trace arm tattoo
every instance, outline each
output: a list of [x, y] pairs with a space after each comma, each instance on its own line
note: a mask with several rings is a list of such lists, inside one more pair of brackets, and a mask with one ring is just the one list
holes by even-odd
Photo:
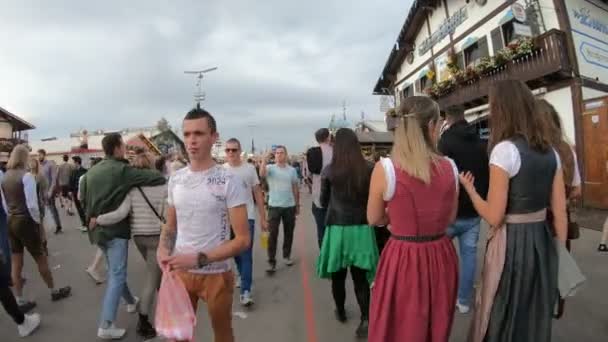
[[164, 248], [166, 248], [170, 255], [173, 251], [175, 247], [176, 242], [177, 232], [176, 230], [170, 230], [166, 229], [163, 236], [162, 243]]

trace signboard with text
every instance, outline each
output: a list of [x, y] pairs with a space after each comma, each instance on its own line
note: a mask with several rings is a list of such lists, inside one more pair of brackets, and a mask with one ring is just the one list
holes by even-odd
[[468, 17], [467, 7], [462, 7], [457, 11], [450, 17], [446, 19], [436, 31], [431, 34], [431, 36], [424, 40], [421, 44], [418, 50], [420, 56], [424, 55], [427, 52], [435, 45], [441, 41], [450, 34], [454, 33], [456, 28], [462, 24]]
[[596, 79], [603, 83], [608, 83], [608, 6], [600, 1], [588, 0], [568, 0], [566, 3], [571, 25], [574, 44], [576, 51], [580, 74], [585, 77]]

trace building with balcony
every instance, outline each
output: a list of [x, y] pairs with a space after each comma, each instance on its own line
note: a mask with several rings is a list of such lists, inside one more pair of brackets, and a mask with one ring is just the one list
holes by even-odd
[[82, 130], [78, 132], [71, 133], [68, 137], [53, 137], [30, 142], [33, 155], [40, 149], [46, 150], [48, 159], [61, 164], [63, 155], [74, 156], [81, 156], [84, 167], [89, 167], [90, 158], [104, 157], [101, 141], [108, 133], [120, 133], [127, 146], [127, 151], [134, 151], [140, 148], [156, 155], [172, 155], [176, 154], [183, 157], [187, 155], [183, 141], [168, 127], [151, 126], [149, 127], [139, 127], [127, 128], [120, 130], [98, 130], [92, 131]]
[[435, 98], [443, 109], [456, 105], [465, 106], [467, 121], [476, 124], [482, 137], [488, 135], [488, 88], [494, 82], [505, 79], [518, 79], [527, 83], [536, 95], [549, 101], [559, 112], [567, 138], [575, 145], [583, 178], [584, 204], [594, 207], [608, 208], [608, 125], [608, 0], [414, 0], [374, 89], [374, 94], [393, 97], [397, 106], [403, 98], [415, 95], [426, 95]]
[[31, 124], [5, 109], [0, 106], [0, 162], [7, 162], [9, 155], [15, 145], [25, 143], [27, 144], [28, 140], [27, 131], [34, 129], [35, 127]]

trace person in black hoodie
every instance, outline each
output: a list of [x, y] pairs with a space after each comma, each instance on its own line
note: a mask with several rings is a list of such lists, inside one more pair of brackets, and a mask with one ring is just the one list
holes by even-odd
[[[459, 106], [446, 109], [446, 121], [447, 125], [438, 143], [438, 148], [441, 153], [454, 161], [460, 172], [470, 172], [475, 175], [475, 186], [477, 191], [483, 198], [487, 197], [489, 177], [489, 162], [486, 148], [474, 126], [468, 124], [464, 117], [464, 108]], [[461, 187], [459, 195], [457, 220], [448, 228], [447, 234], [453, 238], [458, 238], [459, 242], [460, 262], [460, 274], [457, 307], [460, 313], [468, 313], [472, 302], [473, 287], [476, 273], [476, 265], [477, 245], [479, 237], [480, 225], [481, 220], [466, 192]]]
[[69, 184], [71, 195], [80, 218], [81, 224], [80, 231], [87, 231], [87, 224], [84, 211], [80, 201], [78, 198], [79, 184], [80, 179], [87, 171], [82, 165], [82, 161], [81, 157], [77, 156], [73, 156], [72, 159], [74, 163], [75, 167], [70, 176], [70, 184]]

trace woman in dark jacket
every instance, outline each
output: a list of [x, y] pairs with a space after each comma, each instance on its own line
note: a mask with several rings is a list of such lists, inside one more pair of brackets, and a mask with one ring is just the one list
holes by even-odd
[[355, 334], [359, 337], [367, 337], [368, 316], [370, 296], [370, 285], [373, 281], [378, 260], [378, 250], [373, 228], [367, 224], [366, 211], [371, 173], [373, 166], [364, 159], [355, 133], [349, 129], [343, 128], [337, 131], [332, 162], [322, 172], [321, 195], [321, 203], [323, 207], [327, 208], [326, 229], [317, 266], [317, 274], [322, 278], [332, 278], [332, 292], [336, 306], [336, 318], [341, 322], [346, 322], [345, 303], [345, 281], [348, 268], [350, 268], [355, 290], [355, 294], [361, 311], [361, 322]]

